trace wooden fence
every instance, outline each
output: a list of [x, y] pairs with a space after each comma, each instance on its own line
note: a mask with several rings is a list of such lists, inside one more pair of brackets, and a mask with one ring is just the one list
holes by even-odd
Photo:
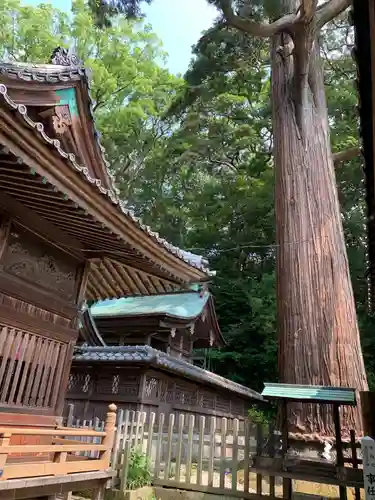
[[[275, 432], [272, 427], [266, 428], [261, 425], [253, 425], [250, 421], [229, 420], [220, 418], [179, 414], [161, 415], [156, 417], [155, 413], [147, 414], [139, 411], [119, 410], [117, 427], [112, 455], [112, 465], [119, 473], [113, 485], [124, 490], [127, 488], [129, 473], [129, 457], [132, 450], [137, 449], [148, 456], [152, 470], [152, 483], [156, 486], [164, 486], [195, 491], [201, 491], [229, 495], [233, 497], [254, 499], [262, 495], [291, 497], [294, 480], [328, 484], [339, 488], [341, 500], [347, 497], [346, 487], [353, 488], [354, 500], [360, 500], [360, 490], [363, 486], [363, 473], [361, 469], [361, 460], [357, 455], [357, 444], [353, 432], [351, 442], [346, 444], [344, 462], [350, 466], [339, 467], [332, 463], [316, 460], [288, 457], [283, 446], [280, 433]], [[95, 422], [85, 422], [88, 427]], [[98, 421], [96, 425], [103, 425]]]

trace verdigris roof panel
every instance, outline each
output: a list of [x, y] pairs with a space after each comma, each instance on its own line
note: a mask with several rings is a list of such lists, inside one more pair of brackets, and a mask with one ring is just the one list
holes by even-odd
[[355, 405], [356, 403], [355, 389], [340, 387], [323, 386], [301, 385], [288, 384], [264, 383], [264, 390], [262, 392], [262, 396], [269, 399], [279, 399], [299, 401], [301, 402], [334, 403], [346, 405]]
[[207, 291], [202, 295], [196, 292], [185, 292], [183, 293], [134, 297], [125, 297], [118, 299], [111, 299], [98, 302], [93, 305], [90, 310], [93, 317], [96, 318], [100, 317], [129, 316], [157, 314], [163, 314], [180, 318], [188, 319], [198, 317], [202, 312], [210, 296]]

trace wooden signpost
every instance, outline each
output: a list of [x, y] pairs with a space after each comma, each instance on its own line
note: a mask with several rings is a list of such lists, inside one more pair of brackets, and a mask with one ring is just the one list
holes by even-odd
[[364, 484], [365, 496], [366, 500], [375, 500], [375, 440], [367, 436], [361, 439], [361, 443], [363, 462]]

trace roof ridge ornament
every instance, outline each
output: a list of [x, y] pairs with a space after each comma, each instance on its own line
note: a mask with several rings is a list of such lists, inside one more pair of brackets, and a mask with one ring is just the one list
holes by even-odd
[[50, 60], [51, 64], [56, 65], [74, 67], [78, 67], [82, 65], [81, 61], [79, 60], [77, 56], [68, 49], [60, 46], [59, 46], [53, 50]]

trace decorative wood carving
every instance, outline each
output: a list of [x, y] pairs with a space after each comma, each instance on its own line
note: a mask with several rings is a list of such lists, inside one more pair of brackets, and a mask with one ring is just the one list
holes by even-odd
[[57, 135], [63, 135], [68, 129], [72, 125], [72, 121], [68, 105], [61, 105], [55, 107], [55, 113], [52, 117], [52, 123], [54, 130]]
[[14, 228], [11, 232], [8, 244], [3, 256], [2, 263], [3, 270], [7, 273], [17, 276], [30, 282], [34, 283], [51, 292], [63, 297], [71, 302], [75, 301], [75, 293], [76, 265], [68, 260], [56, 255], [56, 251], [44, 243], [33, 238], [21, 228]]
[[77, 280], [77, 293], [76, 302], [80, 307], [83, 302], [85, 297], [87, 286], [89, 276], [91, 268], [91, 262], [92, 261], [88, 260], [81, 266], [81, 271]]
[[71, 324], [72, 319], [64, 317], [41, 308], [33, 305], [27, 302], [23, 301], [0, 292], [0, 311], [2, 306], [13, 311], [13, 314], [16, 318], [21, 317], [24, 315], [30, 316], [37, 319], [41, 322], [46, 322], [65, 327], [69, 328]]

